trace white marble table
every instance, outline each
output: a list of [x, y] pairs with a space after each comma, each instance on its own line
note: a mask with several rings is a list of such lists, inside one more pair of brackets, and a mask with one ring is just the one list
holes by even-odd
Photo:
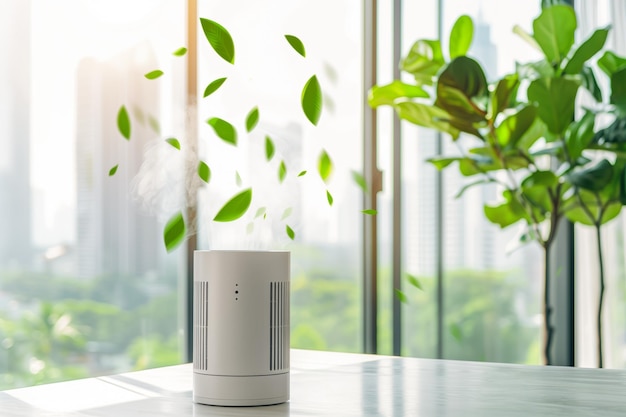
[[97, 416], [132, 417], [189, 416], [335, 416], [448, 416], [481, 417], [597, 416], [601, 417], [626, 416], [626, 371], [530, 366], [435, 360], [324, 352], [292, 350], [291, 401], [282, 405], [244, 408], [217, 407], [193, 404], [191, 400], [191, 365], [182, 365], [117, 375], [72, 381], [0, 392], [0, 417]]

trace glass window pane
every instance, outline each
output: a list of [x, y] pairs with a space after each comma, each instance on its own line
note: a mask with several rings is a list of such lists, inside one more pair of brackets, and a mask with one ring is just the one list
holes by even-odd
[[[182, 359], [179, 340], [177, 256], [166, 256], [161, 237], [162, 220], [144, 197], [137, 194], [137, 177], [149, 148], [170, 131], [176, 122], [173, 111], [185, 64], [172, 58], [171, 51], [184, 44], [185, 10], [178, 1], [22, 1], [2, 0], [0, 20], [0, 138], [3, 151], [0, 160], [0, 365], [0, 389], [175, 363]], [[121, 105], [126, 107], [132, 124], [129, 142], [118, 133], [116, 118]], [[142, 75], [160, 67], [166, 74], [159, 80], [148, 80]], [[117, 173], [109, 177], [110, 169], [118, 165]]]

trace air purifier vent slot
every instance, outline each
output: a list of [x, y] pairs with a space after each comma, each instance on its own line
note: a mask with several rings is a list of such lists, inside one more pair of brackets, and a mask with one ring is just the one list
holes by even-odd
[[269, 362], [271, 371], [281, 370], [289, 368], [289, 353], [290, 343], [289, 328], [290, 324], [289, 319], [290, 316], [289, 311], [289, 282], [270, 282], [270, 358]]
[[194, 365], [194, 369], [207, 371], [208, 367], [207, 359], [208, 355], [207, 331], [208, 303], [208, 282], [200, 281], [194, 283], [194, 331], [193, 335], [194, 339], [194, 356], [193, 361]]

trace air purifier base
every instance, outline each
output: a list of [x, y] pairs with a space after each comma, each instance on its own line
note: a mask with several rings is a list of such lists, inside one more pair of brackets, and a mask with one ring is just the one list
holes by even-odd
[[203, 374], [194, 372], [194, 390], [193, 401], [201, 404], [223, 406], [254, 406], [278, 404], [289, 400], [289, 372], [278, 374], [255, 376], [220, 376]]

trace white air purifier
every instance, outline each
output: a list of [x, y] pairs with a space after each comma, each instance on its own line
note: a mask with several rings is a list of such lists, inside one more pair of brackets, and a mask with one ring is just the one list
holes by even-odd
[[290, 253], [283, 251], [222, 251], [210, 250], [194, 252], [193, 400], [198, 403], [223, 406], [251, 406], [277, 404], [289, 400], [290, 318]]

